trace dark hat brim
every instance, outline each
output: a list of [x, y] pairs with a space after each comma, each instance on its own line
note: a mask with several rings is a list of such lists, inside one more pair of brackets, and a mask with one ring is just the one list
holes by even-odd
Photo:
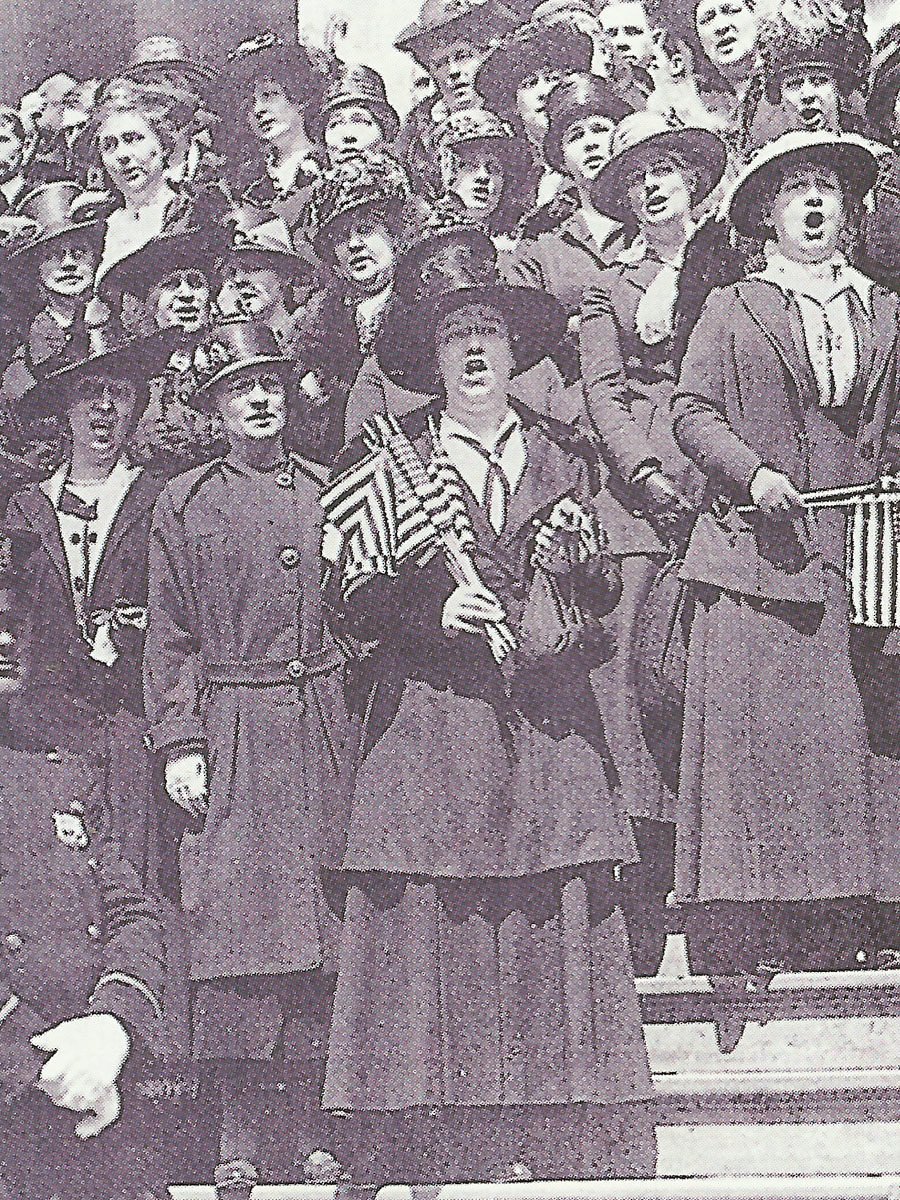
[[392, 306], [378, 348], [379, 362], [389, 380], [406, 389], [426, 395], [438, 395], [443, 390], [438, 367], [436, 335], [440, 322], [458, 308], [471, 304], [482, 304], [496, 308], [502, 312], [509, 328], [516, 375], [520, 375], [540, 362], [561, 342], [566, 330], [567, 316], [564, 308], [556, 298], [541, 290], [522, 286], [497, 284], [458, 289], [431, 300], [426, 294], [413, 306], [406, 302]]
[[871, 190], [878, 178], [879, 162], [875, 150], [862, 140], [851, 135], [811, 135], [801, 143], [796, 141], [798, 135], [788, 134], [772, 142], [745, 170], [734, 183], [728, 202], [728, 218], [735, 230], [742, 235], [757, 239], [767, 239], [771, 234], [766, 215], [767, 202], [778, 179], [805, 163], [824, 164], [833, 169], [850, 197], [857, 203]]
[[224, 236], [217, 241], [206, 230], [197, 230], [153, 238], [139, 249], [113, 265], [100, 281], [104, 294], [129, 294], [141, 298], [147, 297], [161, 281], [174, 272], [199, 267], [208, 277], [213, 274], [214, 255], [224, 242]]
[[331, 244], [334, 234], [334, 226], [349, 214], [358, 213], [368, 209], [381, 210], [388, 219], [401, 217], [409, 202], [409, 196], [397, 195], [367, 196], [342, 205], [327, 214], [314, 230], [311, 237], [312, 246], [320, 256], [326, 253]]
[[186, 402], [193, 407], [205, 412], [210, 411], [214, 406], [213, 397], [215, 385], [223, 380], [259, 367], [270, 367], [277, 370], [286, 382], [294, 370], [296, 365], [292, 359], [283, 355], [258, 355], [227, 365], [201, 385], [186, 398]]
[[629, 146], [613, 157], [603, 166], [591, 186], [591, 201], [599, 211], [621, 223], [633, 221], [634, 214], [627, 200], [629, 177], [652, 155], [671, 153], [682, 159], [697, 174], [698, 182], [692, 197], [692, 206], [695, 207], [708, 197], [723, 177], [727, 160], [727, 151], [723, 142], [711, 130], [679, 128], [653, 134]]
[[120, 77], [127, 78], [139, 83], [143, 81], [156, 70], [171, 68], [179, 70], [195, 79], [205, 82], [210, 82], [215, 78], [216, 72], [211, 68], [192, 60], [180, 58], [128, 65], [119, 73]]
[[492, 38], [505, 36], [521, 24], [521, 17], [498, 0], [486, 0], [460, 13], [454, 13], [437, 23], [425, 26], [420, 22], [415, 22], [400, 34], [394, 44], [397, 49], [409, 53], [425, 66], [430, 53], [438, 46], [457, 36], [465, 34], [486, 45]]
[[326, 126], [332, 113], [348, 107], [360, 107], [371, 111], [381, 127], [385, 141], [394, 142], [400, 130], [400, 119], [398, 113], [388, 101], [361, 94], [345, 93], [324, 104], [317, 112], [310, 114], [306, 121], [306, 131], [311, 140], [324, 144]]
[[493, 241], [481, 227], [452, 225], [444, 229], [426, 230], [405, 245], [395, 267], [395, 280], [396, 294], [408, 299], [421, 288], [422, 270], [423, 264], [436, 255], [445, 247], [465, 241], [478, 255], [487, 261], [496, 262], [497, 252]]
[[519, 86], [543, 64], [564, 72], [589, 72], [592, 63], [593, 45], [589, 36], [581, 31], [573, 28], [562, 33], [559, 26], [540, 25], [524, 34], [520, 31], [493, 49], [479, 71], [476, 80], [476, 88], [489, 108], [503, 115], [515, 116], [515, 98]]
[[251, 260], [259, 266], [274, 271], [285, 280], [289, 282], [308, 278], [318, 270], [320, 265], [312, 253], [305, 254], [250, 244], [229, 246], [221, 250], [215, 255], [213, 274], [220, 280], [228, 263], [241, 262], [249, 263]]
[[565, 175], [567, 171], [563, 153], [563, 144], [567, 133], [573, 124], [599, 115], [616, 124], [634, 111], [633, 106], [610, 90], [594, 96], [584, 103], [573, 103], [552, 117], [544, 141], [544, 155], [548, 164], [559, 173]]
[[100, 377], [131, 380], [137, 386], [139, 410], [146, 406], [150, 381], [161, 373], [176, 347], [178, 335], [175, 330], [164, 330], [142, 337], [134, 337], [114, 348], [68, 364], [49, 373], [24, 395], [17, 409], [22, 420], [28, 422], [63, 416], [67, 410], [74, 384], [83, 378]]
[[66, 226], [33, 238], [10, 253], [9, 258], [10, 263], [14, 262], [19, 266], [30, 264], [36, 256], [41, 254], [56, 241], [81, 233], [88, 233], [92, 244], [96, 244], [99, 253], [105, 236], [105, 222], [97, 220], [74, 222]]
[[471, 138], [463, 138], [456, 142], [447, 142], [447, 149], [454, 151], [458, 148], [478, 148], [495, 154], [504, 161], [506, 171], [514, 181], [523, 179], [534, 170], [535, 165], [532, 150], [524, 138], [490, 134]]

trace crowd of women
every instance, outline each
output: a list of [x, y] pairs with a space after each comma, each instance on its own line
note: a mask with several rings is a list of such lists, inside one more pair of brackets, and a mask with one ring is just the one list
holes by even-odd
[[898, 966], [897, 784], [900, 640], [900, 27], [867, 31], [864, 9], [797, 1], [711, 0], [657, 10], [642, 0], [427, 0], [396, 46], [415, 60], [420, 80], [402, 118], [373, 67], [260, 30], [213, 64], [166, 35], [148, 38], [102, 82], [55, 75], [0, 113], [0, 462], [8, 525], [32, 537], [24, 577], [34, 628], [34, 668], [8, 704], [9, 743], [58, 748], [94, 765], [103, 781], [96, 813], [150, 891], [165, 896], [170, 1056], [187, 1056], [217, 1089], [220, 1195], [246, 1195], [266, 1161], [273, 1105], [290, 1103], [289, 1170], [308, 1180], [587, 1177], [654, 1173], [652, 1093], [634, 976], [659, 971], [670, 931], [685, 932], [690, 966], [733, 1000], [785, 971]]

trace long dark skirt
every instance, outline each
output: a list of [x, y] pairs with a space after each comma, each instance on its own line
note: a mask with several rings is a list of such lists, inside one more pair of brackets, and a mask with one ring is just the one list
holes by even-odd
[[860, 699], [850, 666], [847, 600], [842, 581], [835, 573], [825, 606], [757, 600], [705, 587], [700, 592], [689, 644], [685, 717], [677, 814], [676, 891], [681, 900], [804, 900], [873, 895], [875, 877], [874, 828], [868, 781], [868, 749]]
[[[631, 554], [619, 557], [622, 576], [622, 598], [608, 619], [615, 632], [616, 652], [612, 660], [591, 673], [591, 680], [621, 783], [621, 792], [626, 810], [630, 816], [666, 821], [674, 820], [675, 797], [663, 781], [646, 741], [641, 721], [634, 656], [632, 650], [636, 620], [647, 599], [652, 584], [664, 560], [664, 555]], [[681, 728], [672, 728], [671, 737], [680, 740]]]
[[353, 875], [349, 890], [327, 1064], [324, 1103], [327, 1108], [384, 1112], [418, 1107], [607, 1104], [648, 1097], [651, 1086], [630, 953], [611, 867], [599, 865], [510, 880], [445, 880], [377, 874]]

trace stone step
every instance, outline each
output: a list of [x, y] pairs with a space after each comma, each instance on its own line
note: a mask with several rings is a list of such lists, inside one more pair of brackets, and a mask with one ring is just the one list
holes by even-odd
[[[546, 1182], [502, 1185], [478, 1183], [447, 1185], [443, 1187], [410, 1187], [399, 1185], [381, 1188], [372, 1200], [896, 1200], [900, 1192], [900, 1175], [882, 1176], [823, 1175], [807, 1177], [784, 1176], [726, 1177], [711, 1179], [691, 1179], [663, 1178], [645, 1181]], [[283, 1184], [259, 1186], [253, 1191], [253, 1200], [343, 1200], [336, 1188]], [[214, 1188], [204, 1185], [170, 1187], [171, 1200], [215, 1200]]]

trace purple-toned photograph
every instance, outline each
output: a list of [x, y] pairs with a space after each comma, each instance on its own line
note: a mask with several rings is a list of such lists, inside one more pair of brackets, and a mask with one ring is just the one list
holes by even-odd
[[0, 31], [0, 1200], [897, 1200], [900, 1195], [900, 2], [880, 0], [7, 0]]

